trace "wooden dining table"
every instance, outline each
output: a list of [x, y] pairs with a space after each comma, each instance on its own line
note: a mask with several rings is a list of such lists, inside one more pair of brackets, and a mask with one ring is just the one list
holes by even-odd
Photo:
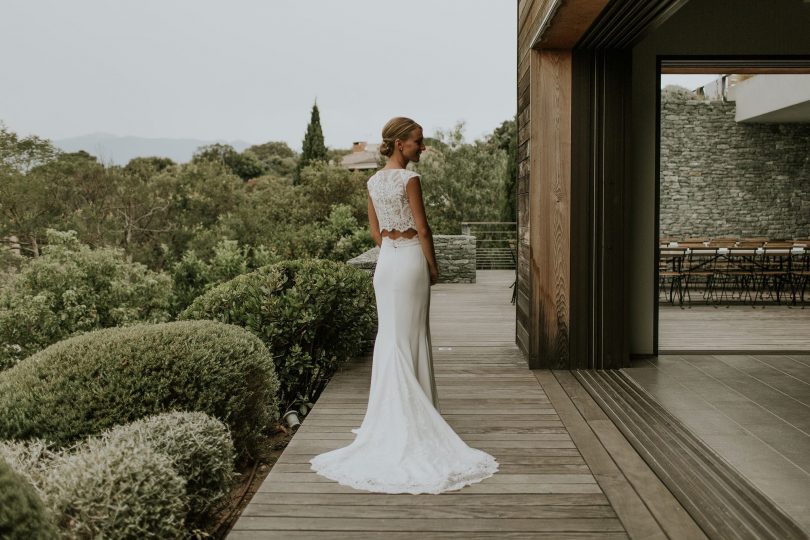
[[[791, 285], [792, 304], [796, 304], [797, 288], [792, 276], [794, 269], [805, 270], [810, 263], [807, 246], [782, 243], [772, 247], [766, 245], [761, 247], [726, 247], [714, 246], [709, 243], [683, 243], [671, 242], [659, 246], [659, 268], [667, 278], [682, 280], [678, 285], [682, 305], [684, 295], [690, 298], [689, 287], [691, 279], [697, 277], [706, 278], [707, 291], [710, 296], [713, 292], [713, 280], [734, 277], [735, 279], [750, 276], [756, 295], [764, 300], [763, 293], [769, 282], [773, 285], [772, 298], [775, 293], [777, 303], [781, 303], [784, 285]], [[670, 285], [670, 302], [673, 302], [674, 280]], [[755, 285], [759, 282], [763, 285], [758, 289]]]

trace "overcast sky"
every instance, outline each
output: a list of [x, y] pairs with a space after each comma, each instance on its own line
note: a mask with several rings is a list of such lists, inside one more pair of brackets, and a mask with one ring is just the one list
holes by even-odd
[[678, 85], [686, 88], [689, 90], [693, 90], [715, 80], [720, 77], [720, 74], [686, 74], [682, 75], [661, 75], [661, 84], [662, 88], [668, 85]]
[[512, 0], [409, 0], [402, 2], [371, 0], [3, 0], [0, 10], [0, 118], [12, 131], [55, 139], [100, 132], [134, 136], [240, 140], [255, 143], [281, 139], [299, 150], [313, 103], [317, 98], [326, 145], [344, 149], [356, 140], [378, 141], [382, 126], [391, 116], [408, 115], [424, 125], [427, 135], [465, 120], [468, 141], [482, 136], [516, 113], [516, 2]]
[[[465, 120], [467, 140], [482, 137], [516, 112], [516, 9], [514, 0], [247, 0], [4, 0], [0, 12], [0, 50], [4, 52], [0, 75], [0, 118], [12, 131], [57, 139], [98, 132], [149, 137], [243, 140], [251, 144], [280, 139], [299, 150], [314, 100], [318, 102], [327, 146], [346, 149], [355, 140], [379, 141], [381, 126], [392, 116], [406, 115], [422, 123], [429, 135]], [[664, 82], [696, 87], [714, 76], [693, 76]]]

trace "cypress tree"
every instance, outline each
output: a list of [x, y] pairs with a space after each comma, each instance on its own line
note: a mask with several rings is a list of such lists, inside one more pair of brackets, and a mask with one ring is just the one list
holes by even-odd
[[296, 180], [300, 179], [300, 171], [307, 165], [318, 160], [326, 161], [327, 157], [327, 150], [325, 146], [320, 121], [319, 111], [316, 103], [312, 107], [311, 117], [302, 145], [302, 154], [296, 170]]

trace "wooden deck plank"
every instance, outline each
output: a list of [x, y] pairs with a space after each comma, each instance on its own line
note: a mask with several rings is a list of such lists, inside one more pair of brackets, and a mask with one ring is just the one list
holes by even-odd
[[[387, 531], [383, 532], [377, 531], [313, 531], [235, 530], [227, 537], [240, 540], [281, 539], [299, 539], [360, 540], [372, 539], [385, 540], [413, 540], [414, 536], [413, 532]], [[473, 537], [470, 532], [448, 532], [430, 531], [430, 540], [547, 540], [625, 540], [629, 537], [625, 533], [615, 532], [603, 532], [593, 533], [577, 532], [573, 533], [556, 531], [550, 532], [517, 532], [509, 531], [487, 532], [477, 531]]]
[[281, 517], [263, 517], [244, 515], [240, 518], [243, 530], [259, 529], [282, 530], [378, 531], [397, 531], [408, 530], [415, 533], [423, 533], [435, 531], [480, 532], [518, 531], [525, 532], [624, 532], [622, 526], [618, 519], [599, 518], [571, 519], [546, 518], [540, 519], [527, 518], [491, 519], [412, 519], [408, 517], [362, 518], [321, 518], [308, 516], [304, 519]]
[[[242, 514], [246, 515], [260, 517], [346, 518], [386, 519], [390, 517], [390, 510], [384, 507], [370, 507], [320, 504], [312, 508], [295, 505], [254, 504]], [[398, 511], [412, 519], [485, 519], [526, 518], [526, 507], [474, 505], [403, 505], [398, 507]], [[538, 506], [532, 508], [532, 519], [575, 519], [616, 518], [610, 506]]]
[[[563, 432], [547, 433], [521, 433], [517, 434], [503, 433], [495, 433], [471, 434], [464, 438], [467, 443], [476, 443], [484, 441], [525, 441], [548, 440], [558, 440], [571, 441], [570, 437], [564, 430]], [[352, 440], [356, 437], [354, 433], [332, 433], [321, 431], [310, 431], [300, 433], [299, 440]]]
[[603, 493], [581, 494], [536, 494], [530, 497], [522, 495], [506, 494], [495, 495], [489, 494], [472, 494], [457, 492], [447, 492], [437, 495], [386, 494], [359, 492], [344, 494], [321, 494], [315, 495], [305, 494], [257, 492], [252, 501], [257, 504], [310, 505], [320, 504], [369, 507], [382, 506], [422, 505], [427, 506], [463, 506], [526, 507], [524, 512], [531, 515], [536, 507], [551, 506], [561, 506], [565, 507], [610, 505]]
[[[583, 474], [547, 474], [539, 472], [535, 474], [515, 474], [501, 473], [500, 472], [489, 479], [489, 485], [502, 484], [595, 484], [596, 482], [590, 472]], [[333, 481], [318, 475], [314, 475], [309, 472], [296, 472], [292, 473], [278, 472], [274, 470], [270, 473], [272, 476], [272, 481], [278, 483], [311, 483], [316, 482], [333, 483]]]
[[[564, 427], [560, 426], [556, 427], [546, 427], [524, 426], [519, 425], [505, 426], [499, 425], [495, 423], [490, 423], [473, 426], [460, 426], [453, 428], [457, 433], [471, 435], [475, 434], [484, 435], [488, 435], [501, 434], [505, 435], [524, 434], [542, 434], [567, 433]], [[335, 433], [345, 434], [345, 427], [338, 427], [330, 425], [319, 425], [317, 428], [311, 427], [299, 430], [300, 434], [311, 434], [316, 433], [320, 434]]]
[[[579, 474], [590, 474], [590, 469], [583, 463], [569, 464], [500, 464], [499, 471], [505, 474], [568, 474], [572, 473]], [[307, 473], [311, 470], [308, 463], [276, 463], [273, 468], [273, 472], [288, 473]]]
[[[546, 494], [555, 493], [582, 494], [601, 493], [599, 486], [595, 484], [496, 484], [480, 482], [463, 488], [465, 494]], [[266, 482], [261, 485], [258, 491], [285, 493], [361, 493], [362, 491], [335, 483], [276, 483], [269, 475]]]

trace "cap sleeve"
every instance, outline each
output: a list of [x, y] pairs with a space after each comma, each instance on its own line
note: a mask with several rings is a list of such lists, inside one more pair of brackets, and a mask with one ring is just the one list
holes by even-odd
[[402, 182], [404, 186], [407, 186], [410, 180], [414, 178], [420, 178], [421, 175], [413, 171], [405, 170], [404, 169], [402, 176]]

